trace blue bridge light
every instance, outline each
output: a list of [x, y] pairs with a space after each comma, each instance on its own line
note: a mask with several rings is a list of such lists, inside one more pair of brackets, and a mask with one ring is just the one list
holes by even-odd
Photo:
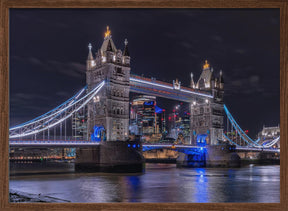
[[106, 132], [104, 127], [102, 126], [96, 125], [93, 127], [94, 131], [91, 135], [91, 141], [93, 141], [100, 142], [101, 140], [104, 141], [106, 140]]
[[197, 146], [201, 146], [202, 147], [206, 145], [206, 142], [207, 134], [199, 134], [198, 136], [197, 134], [196, 143], [197, 141]]

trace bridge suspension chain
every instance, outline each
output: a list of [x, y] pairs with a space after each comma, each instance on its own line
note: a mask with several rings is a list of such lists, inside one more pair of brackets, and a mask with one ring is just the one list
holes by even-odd
[[102, 82], [97, 85], [97, 86], [84, 96], [78, 99], [81, 94], [87, 89], [85, 88], [83, 89], [70, 99], [59, 106], [43, 115], [32, 120], [23, 124], [14, 127], [9, 130], [9, 138], [16, 138], [28, 136], [36, 134], [43, 132], [43, 139], [44, 137], [46, 129], [49, 137], [50, 133], [50, 128], [55, 127], [53, 126], [60, 125], [64, 120], [65, 128], [65, 139], [66, 137], [66, 119], [70, 118], [71, 116], [85, 106], [89, 102], [90, 102], [95, 95], [101, 90], [105, 83], [103, 80]]
[[75, 102], [87, 88], [87, 86], [83, 88], [77, 93], [72, 97], [60, 105], [44, 114], [33, 119], [24, 123], [20, 124], [10, 128], [9, 131], [12, 131], [17, 129], [22, 128], [25, 126], [28, 126], [44, 120], [50, 117], [56, 113], [58, 111], [64, 109], [73, 102]]
[[[241, 140], [242, 140], [250, 146], [258, 148], [270, 148], [280, 140], [280, 136], [269, 143], [265, 145], [261, 145], [257, 143], [260, 141], [260, 138], [256, 140], [251, 139], [241, 128], [237, 123], [231, 114], [226, 106], [227, 105], [224, 105], [224, 109], [227, 116], [227, 128], [229, 128], [229, 121], [231, 124], [231, 131], [233, 131], [233, 127], [235, 130], [234, 130], [236, 133], [236, 143], [223, 133], [223, 137], [229, 141], [231, 143], [236, 145], [237, 146], [243, 146], [243, 144], [241, 144]], [[240, 137], [240, 144], [237, 143], [237, 137], [238, 133]]]
[[224, 110], [229, 120], [232, 124], [232, 126], [235, 130], [236, 134], [239, 134], [241, 138], [244, 141], [249, 145], [256, 146], [254, 147], [258, 146], [262, 146], [260, 145], [248, 136], [241, 128], [237, 123], [231, 114], [225, 104], [224, 106]]

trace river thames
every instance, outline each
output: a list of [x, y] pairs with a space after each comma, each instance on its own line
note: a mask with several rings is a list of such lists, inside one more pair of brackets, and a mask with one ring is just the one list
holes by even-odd
[[10, 179], [10, 189], [26, 193], [44, 195], [74, 202], [82, 202], [86, 203], [93, 202], [184, 202], [190, 203], [223, 202], [233, 202], [276, 203], [280, 202], [280, 165], [249, 165], [244, 167], [231, 169], [225, 168], [176, 168], [176, 164], [146, 164], [146, 172], [143, 174], [118, 174], [96, 173], [72, 173], [62, 174], [11, 176]]

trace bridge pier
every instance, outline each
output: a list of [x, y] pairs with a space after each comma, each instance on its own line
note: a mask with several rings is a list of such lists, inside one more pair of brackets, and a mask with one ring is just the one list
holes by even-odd
[[231, 145], [213, 145], [211, 146], [206, 146], [206, 167], [240, 167], [241, 163], [241, 160], [238, 154], [233, 149]]
[[177, 159], [176, 160], [176, 166], [179, 167], [205, 167], [206, 165], [206, 157], [205, 153], [199, 154], [191, 154], [179, 153], [179, 155]]
[[96, 147], [90, 148], [81, 148], [77, 149], [76, 154], [75, 170], [79, 172], [124, 172], [122, 173], [143, 172], [144, 170], [144, 159], [142, 155], [142, 146], [139, 140], [134, 140], [132, 141], [115, 141], [101, 142], [101, 144]]

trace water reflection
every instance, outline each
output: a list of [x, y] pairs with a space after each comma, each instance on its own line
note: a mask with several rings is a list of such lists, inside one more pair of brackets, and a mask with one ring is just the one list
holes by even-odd
[[10, 188], [18, 191], [51, 196], [75, 202], [196, 202], [194, 203], [215, 202], [280, 202], [280, 166], [248, 166], [243, 168], [233, 169], [209, 168], [184, 168], [182, 169], [176, 168], [174, 164], [146, 164], [146, 174], [132, 174], [128, 175], [118, 174], [103, 174], [99, 173], [89, 174], [38, 175], [30, 176], [19, 176], [10, 178]]
[[123, 177], [124, 180], [122, 184], [122, 189], [125, 190], [124, 193], [125, 199], [124, 197], [124, 202], [140, 202], [141, 200], [141, 181], [139, 177], [140, 176], [126, 176], [128, 177]]

